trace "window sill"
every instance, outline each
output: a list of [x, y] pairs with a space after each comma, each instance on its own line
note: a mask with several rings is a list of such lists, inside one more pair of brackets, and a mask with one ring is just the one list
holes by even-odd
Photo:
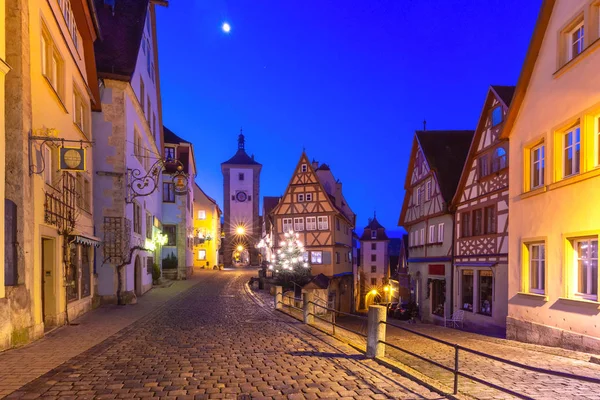
[[547, 186], [540, 186], [542, 187], [535, 188], [521, 194], [520, 197], [521, 200], [538, 195], [539, 194], [545, 193], [547, 190]]
[[532, 299], [538, 300], [546, 302], [549, 300], [548, 295], [540, 294], [525, 292], [517, 292], [517, 293], [519, 296], [528, 297]]
[[567, 302], [571, 302], [580, 305], [587, 305], [589, 306], [600, 307], [600, 302], [596, 300], [589, 300], [581, 298], [575, 298], [559, 297], [559, 300], [562, 301]]
[[583, 181], [589, 179], [600, 176], [600, 168], [595, 168], [595, 169], [582, 173], [565, 178], [557, 182], [551, 184], [547, 186], [548, 190], [552, 190], [556, 189]]
[[600, 47], [600, 39], [596, 39], [595, 41], [588, 46], [578, 55], [561, 66], [558, 69], [553, 75], [555, 79], [559, 77], [567, 71], [574, 67], [576, 65], [582, 60]]
[[55, 96], [64, 112], [68, 114], [68, 111], [60, 95], [54, 87], [48, 78], [44, 75], [42, 75], [48, 86], [52, 92]]

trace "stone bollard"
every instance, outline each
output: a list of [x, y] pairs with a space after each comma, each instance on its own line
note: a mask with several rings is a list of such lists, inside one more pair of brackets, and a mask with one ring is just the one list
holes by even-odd
[[283, 290], [282, 291], [282, 286], [276, 286], [274, 301], [275, 303], [275, 309], [277, 310], [282, 309], [283, 305], [282, 302], [283, 298], [282, 294]]
[[314, 324], [314, 317], [315, 307], [313, 303], [314, 301], [314, 292], [306, 292], [302, 294], [303, 298], [303, 304], [304, 324]]
[[368, 312], [368, 324], [367, 347], [366, 355], [368, 358], [383, 357], [385, 354], [385, 345], [379, 341], [385, 341], [386, 335], [386, 325], [380, 322], [386, 322], [386, 307], [377, 305], [370, 305]]

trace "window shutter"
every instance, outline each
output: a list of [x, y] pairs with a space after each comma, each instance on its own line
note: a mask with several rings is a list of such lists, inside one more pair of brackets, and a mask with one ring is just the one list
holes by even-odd
[[330, 264], [332, 263], [332, 259], [331, 252], [327, 251], [323, 251], [322, 258], [322, 263], [325, 264]]
[[17, 207], [15, 203], [8, 199], [5, 199], [5, 261], [4, 259], [5, 267], [4, 273], [5, 286], [16, 286], [18, 283], [18, 270], [17, 249], [16, 245], [17, 241]]

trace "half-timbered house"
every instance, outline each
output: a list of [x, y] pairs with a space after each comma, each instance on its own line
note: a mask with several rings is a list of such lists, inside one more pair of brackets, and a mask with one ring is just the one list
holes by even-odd
[[271, 214], [273, 225], [274, 251], [283, 239], [286, 232], [292, 231], [299, 234], [299, 239], [304, 243], [313, 276], [322, 274], [330, 278], [329, 287], [329, 304], [341, 311], [348, 312], [352, 310], [353, 292], [352, 265], [352, 235], [355, 224], [355, 215], [348, 205], [342, 193], [342, 183], [334, 178], [329, 167], [325, 164], [311, 163], [304, 152], [295, 169], [285, 193]]
[[453, 217], [448, 207], [454, 195], [474, 132], [462, 130], [458, 131], [417, 131], [414, 138], [405, 183], [405, 195], [399, 222], [408, 232], [409, 254], [408, 265], [411, 276], [415, 279], [415, 300], [419, 307], [421, 319], [432, 322], [441, 322], [451, 308], [451, 296], [447, 296], [446, 289], [450, 290], [452, 277]]
[[484, 105], [452, 205], [455, 215], [454, 284], [455, 301], [453, 302], [454, 310], [465, 310], [465, 323], [492, 333], [505, 333], [507, 311], [508, 259], [508, 141], [499, 138], [506, 114], [514, 93], [514, 86], [491, 86], [488, 91]]

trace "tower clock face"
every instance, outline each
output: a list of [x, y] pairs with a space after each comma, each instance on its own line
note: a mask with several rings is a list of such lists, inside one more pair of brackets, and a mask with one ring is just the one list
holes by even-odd
[[77, 151], [72, 149], [65, 151], [65, 152], [63, 156], [64, 163], [65, 163], [67, 167], [71, 169], [75, 169], [79, 167], [81, 163], [81, 154]]
[[247, 194], [244, 192], [240, 192], [242, 191], [238, 192], [237, 191], [236, 198], [238, 202], [245, 202], [247, 199]]

